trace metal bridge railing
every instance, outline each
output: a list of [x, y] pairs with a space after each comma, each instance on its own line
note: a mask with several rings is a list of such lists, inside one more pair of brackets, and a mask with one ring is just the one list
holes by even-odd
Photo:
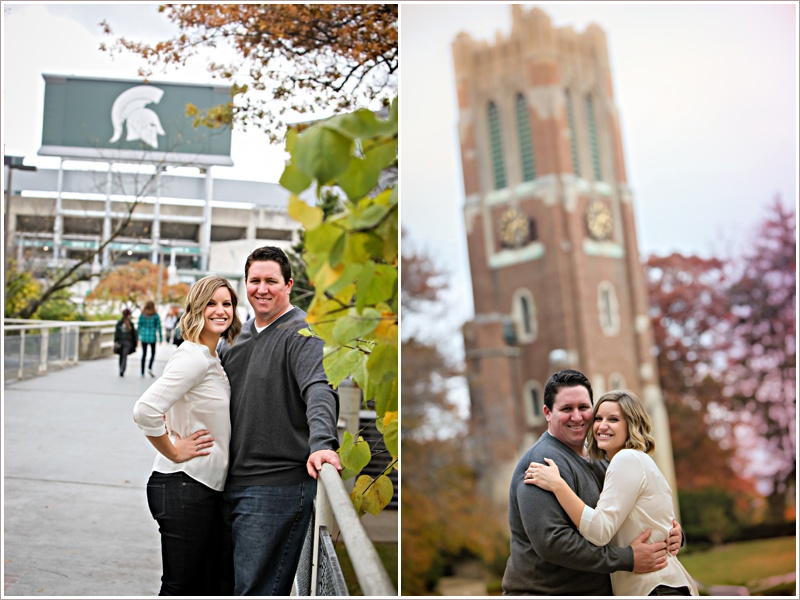
[[80, 360], [113, 355], [113, 337], [116, 321], [86, 321], [76, 322], [4, 319], [3, 326], [3, 351], [4, 373], [6, 380], [19, 380], [47, 373], [49, 369], [75, 365]]
[[332, 525], [337, 524], [360, 587], [364, 596], [397, 596], [397, 592], [377, 552], [353, 506], [339, 473], [332, 465], [325, 463], [318, 475], [317, 492], [314, 517], [308, 531], [299, 567], [295, 577], [294, 594], [299, 595], [322, 596], [343, 596], [348, 594], [338, 559], [329, 532]]

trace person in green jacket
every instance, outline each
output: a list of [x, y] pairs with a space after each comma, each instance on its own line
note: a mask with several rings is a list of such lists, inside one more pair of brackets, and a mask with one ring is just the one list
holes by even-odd
[[141, 371], [141, 376], [144, 377], [148, 345], [151, 349], [148, 369], [148, 373], [151, 377], [155, 377], [153, 370], [153, 364], [155, 356], [155, 349], [157, 340], [163, 342], [163, 337], [160, 318], [156, 311], [154, 302], [151, 300], [146, 303], [138, 322], [139, 330], [139, 338], [142, 348]]

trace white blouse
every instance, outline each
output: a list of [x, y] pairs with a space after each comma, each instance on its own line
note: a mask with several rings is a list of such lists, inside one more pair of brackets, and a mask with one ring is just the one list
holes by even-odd
[[181, 463], [174, 463], [158, 452], [152, 470], [162, 473], [184, 472], [194, 479], [215, 490], [221, 491], [224, 487], [228, 468], [231, 428], [229, 407], [231, 394], [229, 381], [217, 357], [212, 357], [207, 347], [203, 344], [186, 341], [176, 349], [166, 364], [163, 373], [136, 402], [133, 412], [134, 421], [147, 436], [158, 437], [170, 430], [170, 439], [174, 442], [173, 431], [184, 438], [199, 430], [206, 429], [214, 439], [210, 454], [196, 457]]
[[[648, 528], [652, 530], [650, 543], [667, 540], [674, 514], [671, 488], [651, 457], [642, 451], [623, 449], [614, 456], [608, 467], [603, 488], [596, 508], [584, 507], [579, 530], [586, 539], [598, 546], [610, 544], [619, 547], [627, 547]], [[639, 575], [625, 570], [610, 573], [615, 596], [645, 596], [657, 586], [661, 584], [673, 587], [688, 586], [693, 595], [699, 595], [693, 579], [675, 556], [668, 554], [668, 564], [663, 570]]]

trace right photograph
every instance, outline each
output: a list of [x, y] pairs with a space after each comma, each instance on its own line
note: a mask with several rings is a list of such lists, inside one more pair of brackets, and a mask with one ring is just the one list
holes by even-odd
[[798, 83], [797, 4], [458, 4], [402, 4], [400, 14], [400, 215], [402, 224], [400, 594], [410, 596], [572, 595], [797, 595], [796, 311]]

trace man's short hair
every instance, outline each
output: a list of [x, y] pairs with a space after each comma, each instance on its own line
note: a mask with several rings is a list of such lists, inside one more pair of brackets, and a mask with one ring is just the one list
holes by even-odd
[[274, 261], [280, 266], [281, 272], [284, 279], [284, 283], [288, 284], [291, 277], [291, 267], [288, 259], [286, 255], [280, 248], [273, 246], [266, 246], [255, 249], [248, 257], [245, 266], [245, 278], [249, 277], [249, 269], [252, 263], [258, 261]]
[[552, 411], [555, 398], [560, 389], [568, 387], [577, 387], [582, 386], [587, 389], [591, 404], [593, 401], [593, 394], [590, 382], [584, 374], [576, 370], [570, 369], [564, 369], [552, 375], [546, 384], [544, 394], [544, 405]]

